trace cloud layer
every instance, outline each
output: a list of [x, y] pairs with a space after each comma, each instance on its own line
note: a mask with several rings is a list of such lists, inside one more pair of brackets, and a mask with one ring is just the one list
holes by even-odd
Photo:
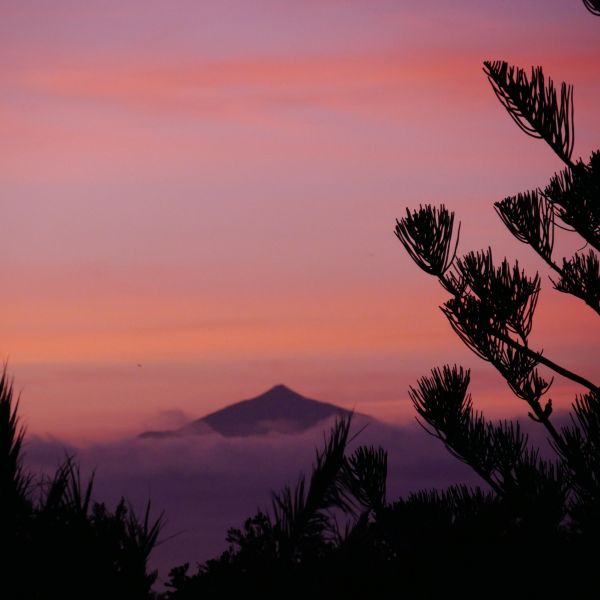
[[[66, 448], [58, 441], [33, 438], [27, 445], [27, 463], [35, 470], [50, 471], [67, 452], [75, 453], [84, 473], [96, 472], [95, 497], [113, 504], [123, 495], [140, 511], [150, 498], [155, 516], [164, 509], [166, 520], [161, 543], [154, 552], [151, 565], [159, 569], [161, 580], [166, 577], [170, 568], [181, 563], [204, 561], [226, 549], [225, 535], [228, 528], [240, 525], [259, 508], [269, 509], [270, 492], [295, 481], [301, 472], [309, 473], [315, 448], [321, 445], [328, 424], [324, 423], [301, 435], [270, 435], [251, 438], [227, 438], [214, 434], [159, 440], [130, 439], [110, 444], [96, 445], [78, 449]], [[417, 426], [395, 427], [372, 420], [352, 444], [380, 445], [389, 452], [388, 501], [421, 488], [444, 487], [453, 483], [465, 483], [477, 485], [481, 483], [471, 470], [450, 455], [441, 444]], [[543, 442], [543, 433], [533, 428], [536, 443]], [[357, 431], [361, 422], [354, 422]]]

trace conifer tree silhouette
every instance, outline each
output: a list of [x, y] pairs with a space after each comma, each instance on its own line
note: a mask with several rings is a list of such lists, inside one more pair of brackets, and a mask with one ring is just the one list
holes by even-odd
[[[395, 233], [415, 263], [424, 271], [436, 277], [452, 297], [440, 308], [461, 340], [479, 357], [491, 363], [505, 379], [512, 392], [527, 403], [529, 417], [545, 427], [558, 461], [541, 460], [538, 449], [531, 449], [517, 422], [490, 423], [474, 409], [468, 391], [470, 373], [456, 366], [433, 370], [431, 376], [422, 378], [409, 393], [423, 425], [457, 457], [472, 467], [500, 497], [507, 501], [527, 526], [558, 527], [567, 520], [569, 527], [591, 537], [600, 531], [600, 387], [595, 383], [558, 364], [530, 346], [529, 339], [541, 284], [540, 275], [527, 276], [517, 263], [494, 263], [491, 248], [457, 257], [460, 223], [454, 233], [454, 214], [445, 207], [423, 206], [397, 220]], [[544, 189], [531, 190], [496, 202], [495, 208], [503, 223], [518, 240], [531, 246], [556, 274], [550, 279], [555, 289], [583, 300], [590, 308], [600, 315], [600, 272], [598, 254], [600, 247], [600, 151], [593, 152], [588, 162], [574, 159], [573, 87], [564, 83], [558, 89], [551, 78], [546, 78], [541, 67], [532, 68], [531, 75], [502, 61], [485, 61], [484, 70], [498, 99], [518, 126], [529, 136], [543, 139], [566, 165], [564, 170], [554, 175]], [[538, 371], [540, 364], [587, 389], [574, 400], [570, 426], [556, 427], [552, 420], [552, 399], [545, 399], [553, 382]], [[556, 227], [579, 235], [589, 249], [557, 262], [553, 255]], [[585, 2], [590, 11], [593, 3]]]

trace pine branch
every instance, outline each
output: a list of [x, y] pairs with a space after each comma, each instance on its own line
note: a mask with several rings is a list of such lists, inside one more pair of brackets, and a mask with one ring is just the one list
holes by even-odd
[[546, 80], [541, 67], [532, 67], [530, 80], [524, 70], [513, 66], [504, 61], [484, 61], [484, 72], [487, 76], [497, 97], [520, 129], [531, 137], [544, 139], [567, 166], [572, 166], [571, 159], [574, 143], [573, 108], [573, 87], [562, 82], [560, 90], [560, 100], [551, 77]]
[[597, 256], [591, 249], [586, 255], [576, 253], [571, 260], [563, 259], [563, 266], [560, 279], [556, 281], [551, 280], [556, 290], [573, 295], [581, 299], [600, 315], [600, 264]]
[[[430, 376], [419, 379], [417, 387], [409, 389], [409, 395], [418, 414], [430, 427], [421, 424], [429, 433], [442, 441], [451, 454], [475, 470], [499, 496], [505, 499], [512, 510], [531, 525], [536, 523], [551, 524], [556, 527], [564, 515], [565, 495], [568, 490], [562, 469], [556, 464], [540, 459], [537, 451], [528, 448], [528, 436], [522, 432], [519, 424], [508, 421], [493, 423], [486, 421], [481, 413], [473, 410], [471, 396], [467, 392], [470, 372], [458, 367], [445, 365], [442, 369], [433, 369]], [[544, 495], [546, 499], [543, 510], [535, 504]]]
[[580, 234], [583, 239], [600, 252], [600, 151], [594, 151], [591, 156], [588, 165], [579, 160], [575, 165], [556, 174], [552, 177], [544, 192], [545, 196], [552, 204], [556, 213], [565, 224], [571, 227]]
[[454, 219], [454, 213], [447, 210], [445, 206], [435, 207], [428, 205], [420, 205], [418, 210], [411, 212], [406, 208], [406, 217], [396, 221], [395, 233], [411, 257], [421, 269], [432, 275], [442, 277], [454, 260], [460, 236], [460, 224], [453, 244], [452, 239]]
[[417, 412], [430, 427], [430, 429], [418, 420], [419, 424], [430, 434], [442, 441], [450, 453], [462, 462], [470, 466], [496, 493], [501, 494], [502, 488], [493, 476], [493, 453], [486, 435], [485, 424], [482, 415], [473, 412], [471, 397], [467, 392], [470, 379], [470, 371], [456, 366], [445, 365], [442, 369], [435, 368], [431, 372], [431, 377], [423, 377], [418, 380], [416, 388], [409, 387], [409, 396]]
[[595, 393], [589, 393], [577, 397], [572, 407], [573, 411], [570, 415], [571, 424], [563, 427], [557, 440], [553, 438], [552, 446], [569, 467], [571, 474], [571, 482], [575, 495], [575, 499], [571, 508], [571, 512], [578, 527], [589, 530], [598, 531], [600, 524], [600, 395]]
[[554, 221], [555, 215], [598, 250], [600, 246], [600, 152], [593, 152], [588, 166], [580, 161], [571, 169], [566, 169], [553, 176], [544, 193], [535, 190], [507, 198], [495, 204], [496, 210], [505, 225], [519, 241], [529, 244], [559, 276], [558, 280], [551, 280], [557, 290], [580, 298], [600, 315], [600, 275], [597, 256], [591, 251], [585, 256], [577, 254], [569, 260], [563, 259], [562, 269], [551, 259], [554, 240]]
[[600, 16], [600, 0], [583, 0], [583, 2], [586, 8], [593, 14], [597, 16]]
[[540, 290], [540, 279], [538, 273], [531, 279], [520, 269], [517, 261], [512, 267], [505, 258], [499, 267], [494, 266], [491, 247], [485, 251], [471, 252], [454, 262], [455, 272], [450, 274], [452, 285], [462, 295], [466, 290], [478, 297], [482, 304], [488, 308], [495, 321], [502, 324], [526, 341], [532, 328], [534, 313]]
[[[442, 307], [452, 326], [464, 343], [480, 357], [502, 368], [501, 372], [510, 374], [513, 363], [518, 360], [522, 366], [529, 362], [532, 368], [538, 364], [543, 364], [562, 376], [578, 383], [592, 391], [599, 391], [598, 387], [587, 379], [559, 365], [539, 352], [529, 349], [526, 338], [530, 330], [540, 279], [528, 280], [516, 265], [511, 270], [505, 260], [499, 269], [494, 268], [490, 251], [467, 255], [469, 257], [457, 262], [458, 266], [454, 273], [450, 268], [455, 261], [457, 242], [452, 244], [454, 215], [443, 206], [437, 210], [428, 205], [410, 213], [407, 209], [407, 216], [397, 221], [396, 234], [418, 266], [428, 273], [437, 276], [440, 282], [454, 297]], [[510, 382], [512, 389], [519, 389], [521, 380]], [[515, 340], [510, 334], [511, 330], [522, 337], [522, 341]], [[501, 319], [507, 314], [511, 315], [509, 324]], [[483, 299], [476, 296], [477, 292], [482, 293]], [[507, 354], [507, 348], [513, 350], [512, 354]]]
[[[471, 298], [467, 301], [470, 305], [465, 308], [465, 301], [455, 298], [446, 302], [442, 309], [452, 327], [466, 345], [481, 358], [492, 363], [497, 367], [504, 364], [510, 365], [515, 355], [522, 362], [529, 361], [533, 368], [536, 364], [543, 364], [558, 374], [579, 384], [592, 391], [599, 391], [600, 388], [585, 378], [561, 366], [545, 356], [540, 352], [535, 351], [517, 341], [499, 328], [488, 327], [494, 322], [489, 313], [487, 318], [481, 311], [485, 311], [485, 307], [477, 307], [477, 301]], [[506, 347], [511, 349], [517, 353], [503, 357], [502, 353], [506, 352]], [[503, 370], [502, 374], [509, 373], [509, 369]], [[481, 316], [473, 318], [474, 313]], [[514, 390], [519, 386], [511, 386]]]
[[520, 193], [516, 196], [508, 197], [494, 205], [497, 213], [510, 232], [521, 242], [528, 244], [541, 256], [550, 267], [559, 272], [559, 268], [552, 260], [552, 253], [554, 245], [554, 213], [552, 206], [543, 194], [536, 190], [532, 190], [524, 193]]

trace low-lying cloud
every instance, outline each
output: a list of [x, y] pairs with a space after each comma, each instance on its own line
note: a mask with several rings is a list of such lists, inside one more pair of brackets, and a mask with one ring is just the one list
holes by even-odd
[[[269, 508], [270, 492], [296, 480], [300, 472], [309, 472], [316, 448], [322, 445], [329, 424], [324, 423], [302, 434], [290, 435], [277, 434], [242, 438], [226, 438], [216, 433], [165, 439], [129, 439], [116, 443], [97, 445], [75, 449], [53, 439], [31, 438], [27, 444], [26, 461], [33, 471], [50, 471], [69, 453], [76, 456], [84, 475], [95, 471], [95, 497], [111, 506], [123, 495], [140, 512], [151, 499], [154, 516], [165, 510], [166, 524], [162, 533], [162, 541], [153, 554], [151, 566], [159, 569], [159, 581], [164, 581], [171, 567], [187, 562], [194, 564], [215, 556], [227, 548], [225, 537], [228, 528], [240, 525], [260, 508]], [[381, 446], [389, 452], [388, 501], [422, 488], [443, 487], [453, 483], [481, 484], [470, 468], [451, 456], [439, 441], [428, 435], [417, 425], [397, 427], [372, 420], [352, 443]], [[358, 430], [361, 425], [357, 418], [353, 429]]]

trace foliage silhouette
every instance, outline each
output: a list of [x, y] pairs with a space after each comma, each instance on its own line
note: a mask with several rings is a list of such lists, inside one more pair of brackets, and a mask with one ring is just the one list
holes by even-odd
[[24, 429], [20, 424], [17, 413], [18, 403], [5, 365], [0, 381], [0, 536], [3, 558], [2, 599], [28, 599], [73, 598], [103, 599], [110, 598], [146, 599], [154, 597], [151, 587], [156, 578], [156, 572], [148, 572], [147, 561], [158, 537], [162, 524], [162, 516], [155, 520], [150, 518], [150, 503], [140, 519], [121, 499], [114, 511], [93, 500], [93, 475], [87, 482], [83, 481], [78, 466], [69, 456], [52, 476], [34, 478], [23, 466]]
[[[441, 308], [461, 340], [476, 354], [496, 367], [514, 393], [530, 405], [529, 417], [545, 426], [559, 459], [555, 464], [540, 459], [537, 450], [527, 449], [527, 440], [515, 423], [492, 425], [473, 409], [470, 397], [466, 393], [469, 375], [456, 367], [433, 370], [431, 378], [423, 378], [410, 395], [420, 416], [455, 455], [471, 466], [496, 492], [520, 504], [523, 491], [543, 499], [558, 525], [566, 518], [570, 527], [590, 535], [600, 527], [598, 450], [600, 446], [600, 399], [598, 386], [531, 350], [528, 341], [540, 289], [540, 276], [527, 277], [516, 262], [512, 267], [505, 259], [495, 268], [491, 249], [452, 258], [434, 272], [426, 263], [452, 246], [454, 215], [444, 207], [422, 206], [397, 222], [396, 235], [419, 267], [436, 276], [452, 297]], [[526, 133], [544, 139], [568, 166], [564, 171], [553, 176], [545, 190], [529, 191], [496, 203], [496, 211], [516, 239], [530, 245], [560, 277], [551, 280], [556, 290], [576, 296], [600, 314], [600, 270], [596, 251], [600, 246], [600, 153], [594, 151], [588, 164], [571, 161], [573, 136], [572, 87], [562, 83], [560, 101], [550, 78], [546, 84], [541, 66], [533, 70], [530, 83], [523, 71], [498, 61], [484, 63], [484, 69], [504, 107]], [[576, 398], [570, 426], [557, 429], [552, 422], [552, 399], [542, 402], [551, 385], [536, 369], [540, 363], [585, 386], [589, 391]], [[559, 220], [594, 248], [562, 260], [562, 268], [553, 261], [554, 232]], [[428, 222], [429, 232], [417, 226]]]
[[546, 81], [541, 67], [532, 68], [530, 79], [523, 70], [510, 65], [503, 61], [484, 61], [484, 70], [498, 98], [514, 121], [527, 135], [544, 139], [557, 154], [568, 166], [572, 166], [571, 157], [574, 143], [573, 118], [573, 87], [562, 82], [560, 90], [560, 99], [551, 77]]
[[[200, 565], [192, 574], [188, 563], [172, 570], [164, 600], [258, 596], [262, 598], [340, 598], [389, 597], [391, 589], [410, 598], [436, 598], [443, 594], [459, 594], [463, 597], [480, 597], [482, 588], [486, 589], [486, 597], [522, 597], [514, 588], [518, 579], [522, 593], [554, 593], [561, 589], [576, 594], [589, 582], [582, 576], [592, 559], [569, 530], [561, 526], [564, 510], [564, 487], [549, 463], [544, 470], [538, 456], [526, 448], [526, 436], [504, 423], [494, 429], [497, 450], [503, 451], [499, 460], [491, 456], [490, 481], [506, 493], [454, 485], [446, 490], [423, 490], [391, 503], [386, 500], [387, 456], [384, 450], [361, 446], [351, 452], [347, 447], [349, 420], [336, 423], [322, 451], [318, 452], [311, 478], [300, 477], [297, 484], [273, 495], [275, 510], [260, 512], [245, 521], [241, 529], [230, 529], [227, 540], [231, 547], [219, 557]], [[448, 372], [453, 388], [448, 388], [467, 416], [465, 396], [468, 373], [457, 368]], [[573, 585], [547, 577], [540, 582], [530, 575], [556, 569], [577, 576]], [[307, 499], [312, 494], [314, 511], [306, 518]], [[343, 528], [336, 523], [339, 516], [346, 520]], [[513, 440], [519, 440], [518, 451], [513, 453]], [[491, 577], [495, 588], [488, 590]]]
[[[301, 475], [294, 487], [286, 486], [279, 492], [272, 492], [271, 512], [260, 512], [246, 521], [242, 529], [231, 529], [228, 534], [229, 549], [218, 558], [201, 565], [195, 574], [187, 575], [189, 564], [172, 570], [168, 598], [190, 598], [208, 595], [226, 596], [253, 590], [264, 596], [273, 597], [285, 591], [286, 595], [312, 590], [316, 593], [324, 582], [324, 567], [353, 534], [355, 529], [364, 525], [385, 503], [385, 484], [387, 473], [387, 454], [381, 449], [358, 447], [351, 456], [346, 455], [352, 418], [351, 414], [337, 419], [324, 443], [323, 449], [317, 450], [310, 478]], [[344, 533], [340, 532], [338, 516], [349, 517]]]

